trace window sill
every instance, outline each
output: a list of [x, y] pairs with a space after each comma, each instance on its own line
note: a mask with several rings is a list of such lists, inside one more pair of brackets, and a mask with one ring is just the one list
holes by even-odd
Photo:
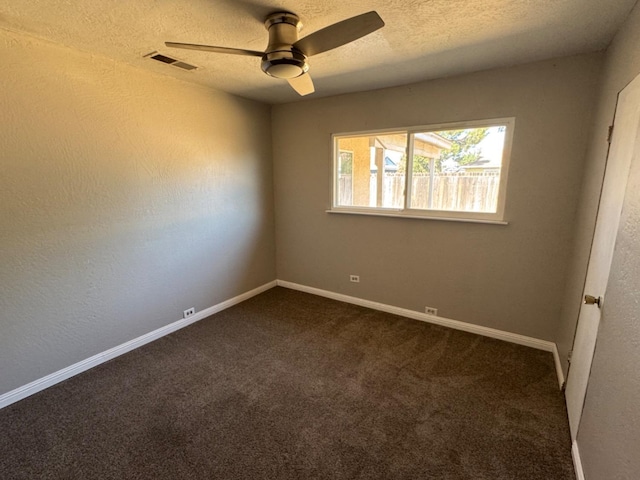
[[368, 216], [372, 216], [426, 220], [430, 220], [454, 222], [473, 223], [500, 225], [508, 225], [508, 221], [486, 219], [462, 217], [431, 216], [427, 215], [420, 215], [400, 213], [399, 209], [396, 211], [392, 210], [388, 212], [380, 211], [369, 211], [345, 209], [328, 209], [325, 213], [336, 214], [361, 215]]

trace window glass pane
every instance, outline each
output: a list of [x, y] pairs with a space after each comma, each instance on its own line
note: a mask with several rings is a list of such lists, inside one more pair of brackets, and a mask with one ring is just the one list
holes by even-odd
[[492, 126], [488, 127], [436, 131], [417, 133], [413, 134], [413, 160], [411, 170], [411, 191], [410, 208], [449, 211], [495, 213], [497, 209], [506, 126]]
[[386, 133], [386, 134], [345, 137], [337, 138], [337, 150], [338, 154], [335, 167], [336, 176], [336, 206], [345, 206], [389, 208], [404, 208], [407, 133]]

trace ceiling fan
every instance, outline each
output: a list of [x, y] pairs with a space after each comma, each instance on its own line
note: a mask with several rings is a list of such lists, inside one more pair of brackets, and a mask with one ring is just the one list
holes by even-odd
[[268, 15], [265, 20], [265, 26], [269, 33], [269, 40], [267, 48], [264, 52], [242, 49], [184, 43], [164, 42], [167, 47], [198, 50], [219, 53], [262, 57], [261, 67], [264, 72], [273, 77], [287, 80], [293, 89], [299, 94], [303, 96], [314, 92], [314, 85], [308, 72], [309, 66], [306, 58], [349, 43], [373, 32], [384, 26], [384, 22], [374, 10], [360, 15], [352, 17], [319, 30], [298, 40], [298, 33], [302, 25], [297, 15], [289, 12], [278, 12]]

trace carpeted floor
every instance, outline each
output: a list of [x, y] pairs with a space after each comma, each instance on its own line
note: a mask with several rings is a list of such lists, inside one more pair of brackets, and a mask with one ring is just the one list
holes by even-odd
[[574, 479], [565, 407], [549, 353], [399, 317], [277, 287], [261, 295], [1, 410], [0, 415], [0, 479], [29, 479], [394, 479]]

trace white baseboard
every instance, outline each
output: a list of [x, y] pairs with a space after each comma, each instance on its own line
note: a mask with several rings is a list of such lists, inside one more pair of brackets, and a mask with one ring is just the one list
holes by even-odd
[[443, 326], [505, 341], [546, 351], [551, 352], [553, 355], [560, 388], [565, 383], [556, 344], [552, 342], [486, 327], [406, 309], [329, 291], [277, 279], [277, 285], [283, 287], [308, 293], [381, 311], [425, 322]]
[[182, 319], [117, 346], [48, 375], [0, 396], [0, 409], [114, 358], [153, 341], [239, 303], [270, 289], [277, 285], [292, 289], [405, 317], [472, 333], [551, 352], [553, 354], [560, 387], [565, 383], [557, 348], [555, 343], [521, 335], [459, 321], [431, 315], [411, 310], [362, 299], [281, 280], [273, 281], [201, 311], [186, 319]]
[[574, 440], [572, 446], [572, 455], [575, 473], [576, 475], [576, 480], [585, 480], [584, 472], [583, 471], [581, 459], [578, 445], [576, 440]]
[[257, 295], [276, 286], [275, 280], [252, 290], [200, 311], [186, 319], [182, 319], [136, 338], [48, 375], [23, 386], [8, 392], [0, 396], [0, 409], [36, 393], [96, 366], [160, 338]]

